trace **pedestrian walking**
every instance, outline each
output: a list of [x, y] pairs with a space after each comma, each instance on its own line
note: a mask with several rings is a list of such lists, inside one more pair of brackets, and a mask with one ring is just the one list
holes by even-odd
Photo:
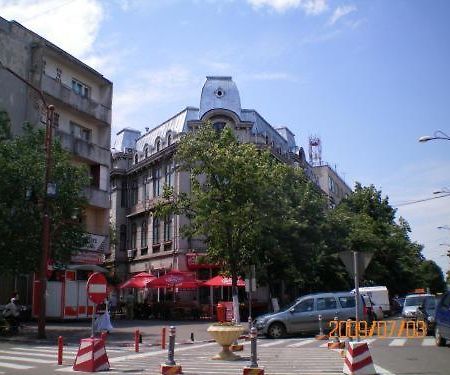
[[15, 298], [11, 298], [10, 302], [6, 305], [4, 309], [2, 314], [5, 319], [8, 323], [9, 324], [11, 333], [17, 333], [20, 325], [20, 307], [18, 304], [18, 300]]

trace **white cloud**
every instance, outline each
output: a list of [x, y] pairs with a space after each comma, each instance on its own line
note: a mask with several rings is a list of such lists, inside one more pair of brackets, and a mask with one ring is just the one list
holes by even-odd
[[[166, 69], [153, 71], [142, 71], [130, 76], [124, 87], [122, 87], [118, 90], [113, 99], [113, 127], [117, 130], [127, 126], [134, 126], [141, 125], [149, 121], [144, 118], [144, 113], [153, 106], [182, 101], [185, 103], [191, 97], [193, 92], [197, 95], [196, 87], [201, 85], [199, 78], [184, 67], [176, 65], [172, 65]], [[130, 124], [129, 121], [137, 113], [141, 115], [140, 124]]]
[[328, 22], [329, 25], [333, 25], [340, 19], [351, 13], [356, 11], [356, 6], [352, 5], [346, 5], [342, 6], [338, 6], [333, 13], [330, 18]]
[[79, 58], [85, 56], [92, 50], [104, 13], [100, 0], [71, 0], [67, 1], [55, 0], [0, 0], [1, 17], [11, 20], [15, 20], [31, 30], [42, 36], [59, 47]]
[[258, 8], [266, 6], [272, 8], [278, 12], [283, 12], [289, 9], [294, 8], [301, 8], [306, 14], [311, 15], [315, 15], [320, 14], [326, 11], [328, 7], [327, 4], [327, 0], [247, 0], [253, 7]]

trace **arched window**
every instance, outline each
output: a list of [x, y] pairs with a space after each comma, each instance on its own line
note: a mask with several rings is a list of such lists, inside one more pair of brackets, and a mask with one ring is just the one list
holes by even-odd
[[172, 136], [170, 132], [167, 137], [167, 146], [170, 146], [172, 142]]
[[147, 145], [146, 145], [144, 150], [145, 158], [149, 157], [148, 156], [148, 154], [149, 150]]
[[269, 143], [269, 138], [266, 134], [265, 139], [265, 144], [268, 145]]
[[136, 153], [134, 159], [136, 165], [138, 162], [138, 154]]
[[156, 144], [156, 152], [159, 152], [161, 148], [161, 143], [160, 139], [157, 139]]

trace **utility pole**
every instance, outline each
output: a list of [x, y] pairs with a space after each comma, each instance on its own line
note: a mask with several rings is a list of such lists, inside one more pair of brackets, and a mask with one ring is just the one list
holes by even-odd
[[43, 92], [18, 74], [6, 66], [0, 61], [0, 69], [4, 69], [22, 82], [31, 89], [37, 92], [45, 107], [46, 111], [46, 117], [45, 140], [44, 144], [45, 152], [45, 161], [44, 184], [42, 203], [43, 214], [42, 229], [42, 242], [41, 265], [39, 275], [39, 297], [40, 307], [38, 317], [38, 338], [46, 338], [45, 326], [46, 312], [46, 300], [45, 300], [47, 281], [47, 271], [48, 259], [50, 251], [50, 216], [48, 204], [49, 185], [51, 174], [52, 150], [52, 127], [54, 106], [47, 104]]

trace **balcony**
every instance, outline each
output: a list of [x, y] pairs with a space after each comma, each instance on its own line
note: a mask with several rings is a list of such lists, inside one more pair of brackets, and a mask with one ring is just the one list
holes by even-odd
[[63, 148], [68, 151], [75, 155], [88, 160], [93, 161], [99, 164], [110, 165], [110, 151], [97, 145], [93, 143], [88, 142], [82, 139], [74, 137], [73, 135], [64, 132], [57, 129], [55, 133], [55, 137], [59, 139]]
[[153, 198], [144, 200], [145, 201], [140, 201], [136, 204], [131, 206], [128, 210], [127, 215], [127, 217], [131, 217], [153, 209], [155, 205], [163, 199], [161, 196]]
[[71, 88], [66, 86], [53, 78], [44, 74], [42, 77], [42, 88], [43, 92], [61, 101], [65, 104], [91, 116], [106, 124], [111, 124], [111, 110], [101, 104], [96, 102], [89, 98], [83, 97], [75, 93]]
[[106, 209], [109, 209], [110, 207], [109, 195], [107, 191], [100, 190], [93, 187], [89, 187], [84, 189], [84, 195], [88, 200], [90, 205]]

